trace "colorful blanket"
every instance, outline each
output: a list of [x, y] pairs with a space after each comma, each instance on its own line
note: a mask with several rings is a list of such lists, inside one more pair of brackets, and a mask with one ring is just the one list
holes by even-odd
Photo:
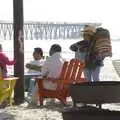
[[109, 38], [99, 38], [101, 39], [97, 39], [95, 43], [94, 50], [95, 56], [96, 54], [96, 59], [101, 60], [105, 58], [106, 57], [112, 57], [112, 49], [111, 42]]

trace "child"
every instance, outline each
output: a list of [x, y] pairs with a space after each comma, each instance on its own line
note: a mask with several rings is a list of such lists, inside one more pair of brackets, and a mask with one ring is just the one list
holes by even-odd
[[40, 75], [41, 73], [41, 66], [42, 66], [44, 62], [43, 57], [43, 50], [42, 49], [38, 47], [39, 48], [34, 48], [33, 55], [34, 60], [33, 60], [26, 64], [26, 68], [30, 69], [28, 70], [28, 74], [30, 74], [29, 77], [31, 77], [27, 79], [30, 79], [29, 89], [28, 90], [30, 96], [35, 85], [33, 84], [35, 84], [34, 81], [34, 77]]

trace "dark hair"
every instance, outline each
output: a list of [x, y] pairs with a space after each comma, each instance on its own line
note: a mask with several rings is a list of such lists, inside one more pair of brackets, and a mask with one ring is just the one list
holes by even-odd
[[53, 44], [51, 47], [51, 51], [57, 52], [61, 52], [61, 46], [58, 44]]
[[97, 38], [110, 38], [110, 32], [108, 30], [101, 27], [99, 27], [98, 29], [97, 27], [95, 34], [93, 35]]
[[36, 48], [34, 48], [34, 52], [38, 53], [42, 56], [43, 56], [43, 52], [42, 48], [38, 47]]

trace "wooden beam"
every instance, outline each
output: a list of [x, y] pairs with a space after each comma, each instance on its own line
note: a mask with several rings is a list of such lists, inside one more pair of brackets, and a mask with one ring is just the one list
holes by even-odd
[[13, 19], [14, 35], [14, 57], [16, 61], [16, 65], [14, 67], [14, 76], [19, 77], [19, 78], [16, 83], [14, 95], [15, 103], [18, 104], [22, 103], [24, 100], [24, 49], [23, 34], [23, 0], [13, 0]]

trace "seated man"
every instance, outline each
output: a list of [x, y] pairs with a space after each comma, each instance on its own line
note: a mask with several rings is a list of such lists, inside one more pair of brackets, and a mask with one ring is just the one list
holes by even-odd
[[[57, 84], [55, 80], [57, 80], [58, 76], [59, 77], [62, 66], [64, 62], [64, 60], [61, 55], [61, 46], [57, 44], [53, 44], [50, 49], [49, 53], [50, 57], [47, 59], [46, 60], [44, 63], [44, 64], [41, 70], [41, 75], [42, 73], [43, 77], [47, 78], [43, 81], [43, 87], [46, 89], [52, 90], [56, 90]], [[35, 102], [36, 98], [36, 89], [33, 93], [33, 98], [32, 96], [33, 100], [31, 101]], [[48, 78], [53, 78], [54, 80], [55, 81], [50, 81], [52, 80]]]
[[[55, 78], [55, 79], [59, 77], [62, 66], [64, 62], [64, 60], [61, 55], [61, 49], [60, 45], [56, 44], [53, 44], [50, 49], [49, 53], [50, 57], [46, 60], [42, 68], [41, 73], [44, 77], [49, 78]], [[56, 82], [54, 81], [48, 80], [46, 79], [43, 83], [44, 88], [52, 90], [55, 90], [56, 88]]]

